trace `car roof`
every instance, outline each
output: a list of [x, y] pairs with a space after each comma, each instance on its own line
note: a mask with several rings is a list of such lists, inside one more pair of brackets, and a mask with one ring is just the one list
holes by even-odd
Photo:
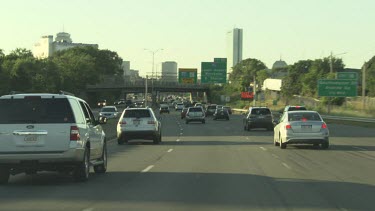
[[319, 113], [317, 111], [305, 110], [296, 110], [292, 111], [287, 111], [287, 113]]
[[102, 108], [118, 108], [115, 106], [105, 106]]
[[79, 98], [71, 95], [60, 94], [42, 93], [23, 93], [21, 94], [14, 94], [4, 95], [0, 97], [0, 99], [21, 99], [25, 97], [26, 96], [40, 96], [42, 98], [70, 98], [82, 100], [82, 99]]

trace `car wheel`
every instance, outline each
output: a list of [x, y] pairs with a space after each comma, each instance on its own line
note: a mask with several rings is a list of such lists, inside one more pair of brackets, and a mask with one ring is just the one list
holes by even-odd
[[282, 138], [280, 137], [279, 139], [280, 143], [279, 144], [281, 149], [286, 149], [287, 145], [287, 144], [283, 142]]
[[159, 144], [160, 143], [159, 138], [159, 137], [155, 135], [153, 139], [153, 143], [155, 144]]
[[10, 169], [5, 167], [0, 167], [0, 184], [4, 184], [8, 183], [10, 175]]
[[187, 124], [190, 122], [186, 121], [184, 122]]
[[117, 139], [118, 145], [120, 145], [124, 144], [124, 142], [123, 138], [119, 138]]
[[329, 147], [329, 142], [328, 141], [321, 144], [322, 149], [328, 149]]
[[82, 181], [87, 181], [89, 176], [90, 166], [90, 153], [89, 148], [86, 147], [84, 154], [83, 161], [79, 163], [76, 167], [74, 171], [74, 176], [76, 180], [77, 181], [84, 182]]
[[250, 127], [251, 126], [247, 125], [247, 131], [250, 131]]
[[203, 120], [202, 123], [205, 124], [205, 120]]
[[104, 142], [102, 155], [101, 160], [104, 163], [94, 166], [94, 169], [95, 173], [105, 173], [107, 169], [107, 151], [106, 142]]
[[229, 120], [229, 116], [228, 118], [225, 119], [228, 120]]

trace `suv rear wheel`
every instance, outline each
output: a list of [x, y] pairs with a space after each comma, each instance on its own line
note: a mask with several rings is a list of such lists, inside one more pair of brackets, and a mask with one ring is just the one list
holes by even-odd
[[8, 183], [9, 178], [10, 176], [10, 172], [9, 168], [5, 167], [0, 167], [0, 184], [4, 184]]
[[88, 148], [86, 148], [84, 153], [84, 157], [83, 161], [79, 163], [76, 167], [74, 171], [74, 176], [76, 180], [77, 181], [84, 182], [82, 181], [87, 181], [89, 176], [90, 166], [89, 157], [90, 159], [90, 152]]
[[155, 135], [153, 139], [153, 143], [155, 144], [159, 144], [161, 140], [161, 137], [156, 135]]
[[104, 142], [102, 155], [101, 160], [104, 163], [94, 166], [94, 169], [95, 173], [105, 173], [107, 169], [107, 151], [106, 142]]

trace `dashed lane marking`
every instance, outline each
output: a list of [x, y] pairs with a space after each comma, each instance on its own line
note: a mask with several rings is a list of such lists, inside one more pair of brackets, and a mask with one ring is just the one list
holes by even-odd
[[181, 139], [177, 139], [176, 142], [179, 142], [180, 140]]
[[264, 151], [267, 151], [267, 149], [263, 147], [258, 147]]
[[353, 148], [361, 150], [367, 150], [365, 148], [357, 147], [353, 147]]
[[173, 151], [173, 149], [170, 149], [167, 151], [168, 153]]
[[273, 154], [270, 154], [275, 158], [279, 158], [277, 155]]
[[289, 169], [291, 169], [291, 167], [285, 163], [282, 163], [283, 166]]
[[140, 172], [145, 173], [151, 170], [154, 166], [155, 165], [151, 165], [149, 166]]

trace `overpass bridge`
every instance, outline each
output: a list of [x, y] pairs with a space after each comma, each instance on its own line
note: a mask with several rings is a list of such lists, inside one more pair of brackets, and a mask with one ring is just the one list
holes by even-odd
[[147, 88], [147, 93], [152, 93], [152, 98], [157, 98], [160, 93], [189, 93], [192, 95], [201, 95], [205, 96], [209, 95], [209, 86], [205, 84], [181, 84], [177, 82], [168, 82], [160, 80], [152, 79], [147, 79], [147, 87], [146, 84], [146, 79], [140, 80], [130, 81], [126, 81], [122, 79], [116, 78], [112, 78], [111, 80], [107, 80], [103, 83], [92, 85], [86, 85], [86, 93], [93, 93], [113, 91], [120, 91], [124, 99], [127, 94], [136, 93], [145, 93]]

